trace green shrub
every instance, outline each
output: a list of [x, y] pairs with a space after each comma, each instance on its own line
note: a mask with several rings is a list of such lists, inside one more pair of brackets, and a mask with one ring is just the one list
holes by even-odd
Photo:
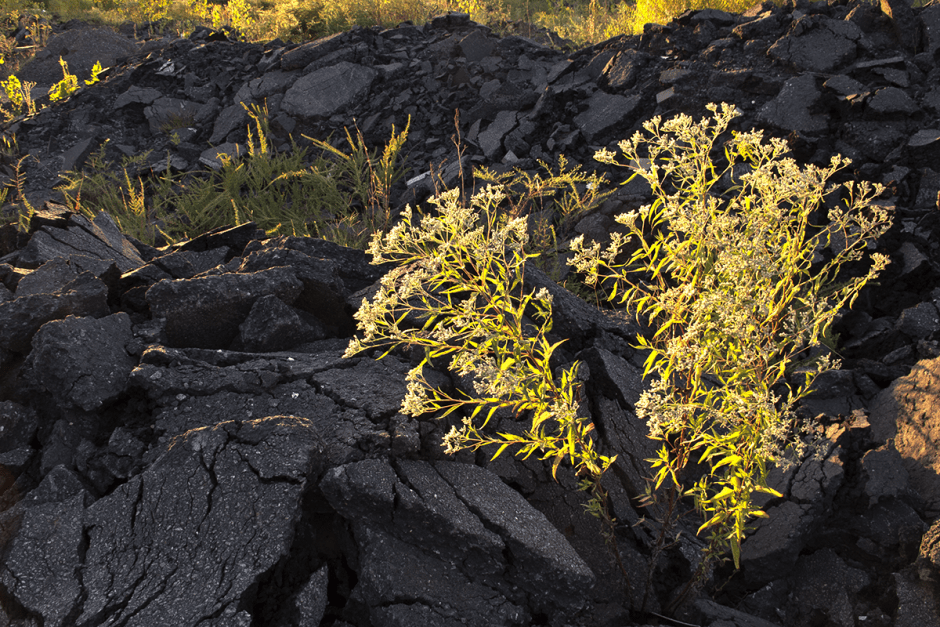
[[[579, 409], [576, 380], [577, 362], [556, 376], [548, 362], [560, 343], [551, 344], [546, 336], [551, 329], [551, 297], [547, 290], [524, 290], [526, 219], [519, 217], [497, 224], [497, 207], [505, 198], [501, 188], [490, 185], [472, 198], [468, 207], [459, 202], [459, 190], [451, 190], [432, 200], [439, 215], [426, 215], [416, 224], [409, 206], [399, 223], [386, 234], [376, 233], [368, 250], [376, 264], [394, 261], [399, 266], [383, 277], [381, 290], [370, 303], [365, 301], [356, 316], [364, 335], [350, 342], [347, 357], [378, 346], [388, 352], [399, 346], [424, 350], [423, 360], [408, 374], [408, 392], [401, 411], [414, 416], [441, 411], [440, 418], [459, 410], [466, 410], [461, 429], [454, 428], [444, 437], [448, 452], [497, 444], [495, 457], [514, 444], [525, 457], [539, 450], [542, 459], [551, 459], [555, 470], [566, 457], [583, 476], [598, 478], [613, 460], [598, 453], [589, 434], [594, 426]], [[457, 397], [433, 388], [423, 375], [424, 366], [447, 357], [452, 372], [473, 377], [476, 394]], [[516, 416], [531, 413], [531, 427], [524, 436], [502, 433], [493, 437], [481, 431], [498, 409], [510, 409]]]
[[517, 168], [502, 173], [498, 173], [485, 167], [475, 168], [474, 173], [475, 178], [498, 186], [507, 190], [507, 200], [510, 204], [506, 213], [511, 217], [527, 215], [537, 210], [549, 210], [557, 219], [561, 228], [566, 231], [581, 217], [597, 207], [612, 194], [614, 190], [605, 190], [605, 177], [596, 173], [584, 173], [580, 164], [570, 168], [565, 155], [559, 155], [555, 168], [543, 161], [538, 162], [544, 173], [533, 174]]
[[403, 177], [405, 170], [401, 161], [401, 151], [407, 139], [411, 121], [410, 116], [405, 128], [398, 134], [393, 124], [390, 140], [383, 149], [370, 151], [360, 130], [356, 128], [355, 134], [345, 129], [346, 139], [350, 149], [349, 154], [333, 146], [329, 142], [304, 136], [331, 161], [328, 178], [346, 197], [346, 208], [333, 224], [324, 224], [320, 236], [348, 247], [364, 248], [374, 233], [383, 232], [390, 227], [393, 216], [391, 201], [391, 189]]
[[[55, 102], [68, 99], [73, 93], [79, 89], [79, 82], [77, 76], [70, 73], [67, 63], [61, 56], [59, 60], [63, 73], [63, 79], [54, 85], [49, 90], [49, 98], [51, 102]], [[107, 69], [102, 67], [100, 61], [97, 61], [92, 69], [90, 79], [84, 81], [86, 86], [95, 84], [100, 80], [99, 76]]]
[[[724, 147], [724, 160], [719, 168], [711, 155], [736, 113], [731, 105], [709, 106], [714, 115], [697, 123], [684, 114], [663, 123], [658, 116], [644, 125], [649, 137], [639, 133], [619, 144], [625, 163], [605, 149], [596, 154], [598, 161], [625, 166], [652, 185], [655, 203], [616, 218], [630, 233], [616, 235], [607, 249], [574, 241], [575, 267], [650, 326], [652, 335], [636, 339], [647, 355], [644, 375], [652, 382], [637, 406], [637, 414], [649, 427], [650, 437], [662, 444], [657, 458], [650, 460], [655, 471], [651, 489], [668, 488], [666, 511], [675, 511], [676, 500], [689, 494], [705, 519], [698, 532], [708, 532], [703, 569], [729, 549], [738, 568], [741, 544], [750, 518], [767, 516], [752, 501], [757, 492], [781, 496], [765, 483], [769, 464], [787, 465], [787, 448], [801, 445], [793, 407], [810, 392], [816, 375], [839, 366], [820, 345], [842, 309], [850, 306], [863, 286], [877, 276], [889, 261], [882, 255], [872, 253], [869, 268], [860, 276], [845, 276], [844, 266], [863, 260], [863, 252], [891, 225], [887, 211], [872, 202], [884, 188], [864, 182], [833, 186], [826, 182], [849, 162], [836, 156], [828, 167], [800, 167], [785, 155], [787, 143], [776, 138], [764, 143], [761, 131], [734, 133]], [[697, 462], [708, 470], [692, 482], [688, 469]], [[828, 210], [827, 220], [815, 216]]]
[[70, 172], [63, 175], [64, 182], [60, 187], [68, 204], [77, 211], [93, 219], [101, 210], [111, 214], [123, 233], [149, 244], [161, 244], [157, 217], [147, 206], [144, 180], [131, 174], [141, 168], [148, 157], [150, 152], [124, 159], [120, 172], [116, 172], [105, 156], [107, 140], [89, 157], [87, 170], [83, 172]]
[[0, 81], [0, 86], [7, 96], [9, 108], [1, 108], [7, 122], [24, 112], [24, 107], [26, 113], [30, 115], [36, 113], [36, 106], [35, 102], [32, 98], [32, 89], [36, 86], [35, 82], [29, 81], [22, 83], [15, 75], [11, 74], [8, 78]]
[[[554, 371], [550, 359], [560, 343], [550, 343], [552, 297], [545, 288], [527, 291], [524, 286], [528, 221], [522, 216], [503, 221], [496, 216], [505, 196], [501, 187], [489, 186], [472, 197], [468, 205], [460, 202], [460, 190], [449, 190], [432, 201], [438, 213], [414, 221], [410, 206], [399, 223], [388, 234], [375, 233], [368, 251], [376, 264], [392, 261], [398, 265], [383, 278], [380, 291], [371, 302], [364, 301], [356, 316], [362, 336], [351, 341], [345, 356], [379, 347], [387, 354], [398, 346], [419, 351], [423, 359], [408, 375], [408, 391], [401, 408], [404, 414], [415, 416], [437, 412], [442, 418], [458, 410], [462, 415], [462, 427], [454, 427], [443, 437], [447, 453], [496, 446], [494, 458], [511, 446], [524, 458], [536, 454], [543, 460], [551, 460], [553, 476], [566, 458], [580, 479], [580, 488], [589, 494], [588, 511], [606, 523], [605, 538], [613, 544], [614, 519], [610, 516], [601, 477], [615, 459], [598, 452], [592, 432], [594, 425], [579, 404], [578, 362]], [[448, 365], [453, 373], [473, 379], [474, 394], [453, 394], [434, 388], [424, 376], [425, 365]], [[497, 410], [507, 410], [518, 418], [527, 418], [528, 426], [522, 435], [503, 432], [492, 434], [484, 430]]]

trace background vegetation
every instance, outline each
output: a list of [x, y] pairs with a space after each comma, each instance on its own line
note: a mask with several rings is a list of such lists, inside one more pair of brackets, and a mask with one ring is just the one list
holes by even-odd
[[581, 47], [618, 35], [642, 32], [644, 24], [651, 22], [663, 23], [686, 10], [710, 7], [740, 13], [755, 4], [755, 0], [371, 0], [8, 0], [0, 0], [0, 15], [4, 15], [8, 27], [26, 16], [31, 16], [38, 45], [46, 34], [40, 22], [55, 16], [60, 20], [81, 19], [114, 26], [129, 22], [139, 25], [158, 21], [162, 27], [184, 33], [199, 25], [236, 28], [242, 38], [253, 41], [310, 39], [346, 30], [356, 25], [392, 27], [404, 21], [420, 24], [443, 12], [458, 11], [469, 13], [472, 19], [489, 26], [499, 33], [525, 26], [547, 27]]
[[[665, 22], [685, 10], [710, 6], [732, 11], [745, 10], [754, 0], [435, 0], [0, 0], [0, 115], [7, 120], [35, 113], [50, 102], [65, 100], [83, 84], [95, 83], [97, 75], [77, 77], [63, 64], [63, 78], [48, 95], [35, 93], [33, 83], [19, 81], [17, 71], [47, 44], [55, 24], [77, 19], [126, 31], [187, 35], [199, 26], [227, 29], [230, 35], [252, 42], [308, 40], [357, 27], [393, 27], [408, 20], [418, 25], [446, 11], [462, 11], [501, 34], [547, 28], [581, 47], [621, 34], [640, 32], [647, 21]], [[131, 173], [141, 164], [108, 164], [99, 158], [90, 172], [76, 173], [68, 181], [71, 203], [84, 214], [107, 210], [135, 237], [149, 243], [164, 244], [192, 235], [199, 226], [209, 228], [234, 221], [256, 220], [269, 232], [319, 235], [346, 244], [364, 246], [373, 231], [390, 220], [388, 192], [404, 169], [397, 159], [406, 133], [392, 138], [381, 161], [378, 153], [370, 155], [360, 138], [346, 133], [351, 152], [345, 156], [325, 144], [317, 145], [328, 159], [311, 162], [303, 156], [285, 157], [260, 149], [267, 142], [259, 126], [257, 151], [252, 148], [246, 159], [228, 163], [221, 173], [206, 172], [203, 178], [144, 180]], [[16, 175], [0, 187], [0, 222], [16, 221], [24, 229], [33, 210], [22, 196], [22, 155], [18, 154], [15, 137], [4, 135], [0, 151], [16, 168]], [[326, 206], [304, 221], [291, 207], [290, 194], [322, 187], [337, 167], [345, 173], [340, 185], [326, 184]], [[215, 212], [188, 216], [187, 207], [212, 196]], [[583, 184], [575, 171], [573, 177], [547, 178], [548, 187]], [[545, 245], [554, 244], [555, 233], [550, 224], [541, 228]], [[577, 199], [578, 211], [597, 199]], [[562, 206], [566, 224], [574, 217]], [[231, 192], [247, 187], [251, 190], [247, 195]], [[545, 196], [545, 190], [535, 190], [535, 196]], [[559, 162], [560, 176], [566, 165]]]

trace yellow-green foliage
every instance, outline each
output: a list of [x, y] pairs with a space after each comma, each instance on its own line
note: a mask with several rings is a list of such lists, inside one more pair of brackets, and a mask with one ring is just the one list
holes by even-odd
[[59, 61], [63, 71], [63, 79], [51, 87], [48, 94], [51, 102], [55, 102], [61, 100], [67, 99], [72, 93], [78, 89], [78, 78], [69, 72], [67, 63], [61, 56]]
[[[815, 353], [842, 308], [850, 306], [863, 286], [879, 274], [888, 258], [873, 253], [868, 272], [850, 279], [838, 274], [845, 264], [863, 259], [865, 248], [888, 229], [891, 220], [887, 212], [871, 202], [883, 189], [864, 182], [831, 186], [826, 182], [849, 162], [835, 156], [829, 167], [799, 166], [785, 155], [787, 143], [776, 138], [764, 143], [761, 131], [735, 133], [724, 148], [725, 164], [718, 168], [711, 157], [717, 141], [736, 114], [731, 105], [709, 106], [714, 116], [697, 123], [684, 114], [663, 123], [658, 116], [644, 125], [646, 131], [620, 143], [623, 159], [604, 149], [595, 156], [599, 161], [625, 166], [652, 185], [655, 203], [616, 218], [628, 231], [627, 235], [616, 234], [607, 249], [574, 241], [575, 265], [592, 282], [610, 289], [610, 299], [625, 305], [651, 326], [652, 336], [636, 338], [647, 354], [645, 373], [652, 385], [637, 405], [638, 416], [647, 422], [651, 438], [662, 443], [657, 459], [650, 460], [656, 472], [652, 489], [669, 488], [669, 512], [677, 498], [691, 495], [705, 520], [698, 530], [708, 536], [705, 564], [730, 549], [736, 568], [748, 520], [767, 515], [752, 501], [756, 492], [779, 495], [765, 483], [768, 464], [786, 465], [786, 448], [795, 444], [793, 405], [808, 394], [817, 374], [839, 366], [825, 351]], [[812, 223], [827, 193], [844, 200], [828, 209], [828, 223]], [[685, 470], [694, 462], [708, 470], [690, 485]], [[830, 256], [814, 264], [820, 252]], [[620, 254], [630, 245], [626, 260]]]
[[[49, 97], [52, 102], [68, 99], [79, 87], [78, 77], [70, 73], [67, 62], [61, 56], [59, 61], [63, 71], [63, 79], [51, 87], [49, 91]], [[99, 81], [99, 75], [105, 71], [99, 60], [93, 67], [90, 79], [84, 81], [85, 85], [91, 85]]]
[[367, 27], [378, 25], [388, 27], [393, 27], [404, 21], [423, 23], [434, 15], [448, 10], [445, 0], [310, 0], [292, 12], [296, 19], [298, 32], [311, 36], [320, 36], [347, 30], [357, 25]]
[[15, 75], [11, 74], [7, 79], [0, 80], [0, 84], [8, 100], [8, 107], [1, 108], [5, 118], [9, 120], [22, 113], [24, 106], [29, 114], [35, 113], [36, 107], [31, 95], [31, 91], [37, 83], [29, 81], [22, 83]]
[[147, 160], [147, 154], [127, 161], [119, 173], [104, 158], [105, 145], [91, 159], [89, 173], [68, 173], [63, 190], [71, 206], [91, 217], [106, 210], [126, 233], [146, 243], [163, 244], [194, 237], [213, 228], [252, 221], [271, 235], [278, 234], [324, 237], [345, 245], [364, 245], [373, 232], [387, 227], [390, 216], [387, 199], [390, 190], [403, 172], [398, 158], [408, 132], [395, 133], [381, 155], [369, 152], [362, 141], [352, 146], [350, 155], [331, 147], [332, 152], [305, 166], [307, 151], [296, 146], [288, 153], [275, 154], [269, 145], [267, 111], [262, 106], [246, 107], [253, 120], [246, 154], [224, 159], [220, 170], [204, 176], [168, 174], [148, 180], [133, 174]]
[[[31, 220], [35, 210], [24, 193], [25, 181], [22, 165], [29, 155], [18, 157], [20, 150], [15, 135], [4, 133], [0, 137], [0, 155], [14, 162], [13, 166], [14, 176], [12, 181], [0, 187], [0, 207], [5, 208], [0, 213], [0, 223], [14, 223], [21, 232], [27, 232]], [[6, 206], [11, 191], [15, 191], [18, 205], [11, 207]]]
[[[767, 467], [803, 454], [792, 407], [809, 393], [817, 375], [837, 366], [820, 347], [836, 317], [887, 264], [885, 256], [873, 254], [868, 272], [857, 278], [840, 277], [844, 264], [861, 260], [866, 247], [889, 228], [890, 216], [871, 202], [883, 189], [863, 182], [831, 187], [826, 182], [848, 162], [836, 157], [828, 168], [801, 167], [785, 156], [786, 143], [776, 138], [765, 144], [760, 131], [732, 134], [721, 168], [711, 159], [714, 148], [735, 114], [732, 106], [709, 106], [715, 117], [696, 123], [686, 116], [647, 122], [646, 131], [620, 143], [626, 164], [653, 187], [655, 203], [617, 218], [628, 234], [615, 234], [609, 247], [573, 242], [574, 266], [652, 329], [636, 341], [648, 356], [644, 373], [651, 385], [637, 404], [637, 415], [648, 423], [651, 438], [661, 443], [647, 499], [666, 500], [663, 538], [669, 537], [680, 499], [690, 495], [705, 519], [699, 530], [708, 540], [700, 570], [689, 586], [700, 584], [712, 563], [730, 550], [736, 568], [748, 520], [766, 515], [752, 501], [758, 491], [781, 496], [766, 484]], [[497, 446], [494, 457], [510, 447], [552, 462], [553, 472], [568, 459], [591, 495], [590, 511], [612, 525], [600, 479], [613, 460], [596, 450], [590, 419], [579, 409], [578, 363], [554, 372], [549, 361], [558, 344], [549, 343], [552, 298], [547, 291], [524, 289], [527, 236], [525, 217], [497, 218], [506, 203], [505, 188], [490, 186], [463, 205], [458, 189], [435, 198], [436, 211], [417, 220], [410, 209], [388, 234], [375, 233], [369, 250], [377, 263], [396, 262], [371, 303], [364, 300], [357, 317], [362, 335], [349, 344], [348, 357], [372, 348], [418, 350], [421, 361], [410, 373], [402, 412], [411, 415], [460, 413], [462, 423], [443, 438], [448, 452]], [[423, 373], [429, 363], [473, 380], [474, 393], [456, 395], [433, 387]], [[499, 409], [531, 421], [523, 434], [491, 433], [485, 427]], [[843, 193], [842, 205], [829, 207], [825, 226], [811, 223], [826, 194]], [[691, 479], [685, 470], [693, 463], [707, 468], [699, 480]], [[601, 162], [621, 165], [615, 154], [602, 149], [596, 156]]]
[[[86, 15], [94, 11], [96, 4], [99, 4], [94, 0], [46, 0], [41, 3], [43, 9], [49, 14], [53, 14], [59, 16], [62, 20], [66, 21], [70, 19]], [[35, 2], [32, 4], [41, 4]]]
[[583, 173], [581, 164], [570, 168], [565, 155], [559, 155], [556, 169], [542, 161], [538, 162], [546, 174], [531, 174], [518, 168], [499, 174], [485, 167], [474, 169], [476, 179], [511, 190], [507, 197], [508, 207], [507, 214], [513, 218], [537, 211], [548, 210], [557, 216], [561, 227], [566, 230], [579, 218], [601, 204], [614, 191], [605, 189], [605, 179], [603, 175]]
[[231, 25], [248, 41], [266, 41], [278, 38], [295, 40], [322, 36], [347, 30], [356, 25], [392, 27], [406, 20], [421, 24], [433, 16], [449, 11], [468, 12], [473, 20], [491, 26], [499, 34], [509, 21], [520, 20], [553, 30], [580, 45], [588, 45], [617, 35], [641, 32], [646, 22], [664, 23], [685, 10], [711, 7], [731, 11], [743, 11], [751, 6], [751, 0], [639, 0], [632, 2], [608, 0], [395, 0], [229, 0], [219, 3], [208, 0], [7, 0], [0, 0], [0, 14], [20, 15], [26, 13], [40, 14], [44, 10], [65, 20], [76, 18], [116, 25], [128, 21], [138, 24], [158, 22], [167, 29], [183, 33], [200, 24], [217, 28]]
[[650, 23], [665, 24], [675, 17], [688, 10], [696, 10], [711, 8], [738, 13], [743, 12], [755, 5], [755, 0], [637, 0], [633, 20], [633, 33], [642, 33], [645, 24]]
[[147, 21], [156, 21], [168, 17], [171, 3], [171, 0], [124, 0], [116, 5], [118, 9], [124, 19], [138, 24]]
[[[399, 266], [383, 278], [380, 292], [371, 303], [364, 301], [357, 316], [365, 335], [352, 341], [346, 353], [350, 356], [375, 346], [388, 350], [398, 346], [423, 349], [425, 358], [408, 374], [408, 392], [401, 410], [415, 416], [441, 411], [441, 418], [457, 410], [466, 410], [461, 429], [455, 427], [444, 437], [448, 452], [497, 444], [496, 456], [512, 445], [525, 457], [537, 452], [556, 468], [567, 458], [589, 481], [599, 477], [614, 460], [598, 453], [589, 434], [594, 427], [578, 407], [577, 362], [555, 376], [549, 360], [560, 343], [549, 343], [552, 298], [546, 289], [525, 291], [524, 280], [526, 221], [521, 216], [498, 226], [496, 222], [497, 207], [504, 198], [501, 188], [490, 186], [473, 197], [468, 207], [459, 203], [459, 190], [450, 190], [433, 200], [438, 215], [426, 215], [416, 224], [409, 206], [400, 221], [388, 234], [376, 233], [369, 248], [375, 263], [396, 262]], [[426, 364], [449, 357], [451, 371], [473, 377], [476, 395], [457, 397], [433, 387], [422, 374]], [[531, 427], [521, 436], [503, 432], [492, 437], [482, 431], [498, 409], [507, 409], [517, 416], [531, 414]], [[404, 314], [415, 315], [420, 326], [405, 321]]]
[[533, 12], [535, 22], [582, 46], [589, 45], [622, 34], [631, 34], [634, 30], [634, 21], [635, 7], [633, 3], [596, 0], [584, 0], [573, 3], [538, 3], [545, 6]]
[[[592, 432], [594, 425], [579, 404], [578, 362], [555, 372], [550, 359], [560, 343], [550, 343], [552, 298], [547, 289], [527, 290], [524, 283], [528, 221], [522, 216], [500, 221], [496, 214], [505, 197], [502, 187], [490, 186], [473, 196], [468, 204], [461, 203], [459, 190], [449, 190], [432, 201], [437, 211], [416, 220], [409, 206], [400, 221], [388, 234], [375, 233], [369, 251], [375, 263], [394, 262], [398, 265], [382, 279], [380, 292], [370, 302], [364, 301], [356, 315], [362, 335], [349, 343], [347, 357], [375, 347], [388, 352], [399, 346], [419, 351], [422, 360], [408, 374], [408, 391], [401, 408], [404, 414], [415, 416], [437, 412], [440, 418], [459, 410], [462, 416], [461, 428], [454, 427], [443, 437], [447, 453], [495, 446], [494, 458], [511, 446], [524, 458], [533, 454], [552, 463], [553, 476], [561, 463], [567, 459], [581, 479], [581, 488], [590, 494], [589, 511], [613, 527], [601, 478], [615, 459], [598, 452]], [[474, 394], [453, 394], [433, 387], [423, 374], [426, 364], [447, 365], [453, 373], [473, 379]], [[522, 435], [505, 432], [491, 433], [485, 428], [499, 409], [528, 420]]]
[[0, 82], [12, 106], [17, 110], [21, 109], [24, 103], [25, 96], [24, 93], [24, 88], [20, 81], [15, 75], [11, 75], [8, 79]]
[[407, 138], [410, 127], [410, 116], [406, 128], [399, 134], [392, 124], [392, 134], [389, 142], [384, 149], [370, 152], [358, 127], [354, 135], [349, 129], [345, 129], [346, 138], [351, 150], [348, 154], [332, 146], [329, 142], [305, 136], [317, 147], [334, 158], [345, 166], [341, 173], [341, 183], [351, 190], [363, 205], [377, 205], [382, 211], [389, 212], [391, 208], [390, 190], [394, 183], [402, 177], [403, 171], [399, 163], [399, 155]]
[[532, 255], [532, 262], [555, 280], [560, 280], [566, 272], [566, 263], [560, 261], [556, 235], [556, 226], [563, 233], [568, 231], [580, 217], [599, 206], [614, 190], [606, 188], [604, 175], [584, 173], [580, 164], [570, 168], [565, 155], [559, 155], [556, 168], [539, 160], [544, 173], [532, 174], [517, 168], [500, 174], [484, 167], [474, 169], [475, 179], [498, 185], [507, 190], [506, 207], [502, 211], [502, 219], [525, 216], [529, 218], [530, 249], [537, 252]]
[[[30, 93], [36, 85], [35, 81], [23, 83], [12, 73], [6, 79], [0, 80], [0, 85], [8, 99], [7, 107], [0, 107], [0, 110], [8, 120], [22, 113], [25, 105], [27, 113], [32, 114], [36, 112], [36, 105]], [[59, 61], [63, 71], [63, 79], [49, 89], [48, 95], [51, 102], [55, 102], [66, 99], [79, 88], [78, 77], [70, 73], [66, 62], [60, 57]], [[99, 75], [106, 70], [97, 61], [93, 67], [90, 79], [84, 81], [85, 85], [91, 85], [99, 81]], [[4, 64], [4, 59], [0, 56], [0, 65]]]

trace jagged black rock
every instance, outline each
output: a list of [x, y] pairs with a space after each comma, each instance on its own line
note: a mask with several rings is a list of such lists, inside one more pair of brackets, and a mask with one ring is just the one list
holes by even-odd
[[[434, 191], [432, 169], [446, 188], [460, 184], [472, 165], [534, 167], [561, 154], [590, 168], [594, 149], [612, 146], [653, 115], [704, 115], [706, 102], [733, 102], [743, 113], [736, 124], [787, 137], [798, 161], [822, 163], [838, 152], [855, 160], [849, 175], [885, 183], [897, 226], [878, 243], [894, 262], [838, 326], [845, 369], [828, 375], [803, 409], [826, 426], [822, 454], [772, 482], [786, 497], [766, 505], [769, 515], [744, 544], [741, 574], [724, 572], [677, 617], [694, 625], [738, 625], [926, 625], [940, 622], [935, 522], [940, 512], [934, 406], [940, 325], [937, 230], [940, 144], [940, 6], [903, 11], [892, 3], [762, 4], [742, 16], [711, 10], [686, 13], [671, 23], [566, 54], [518, 36], [501, 37], [457, 14], [387, 30], [357, 29], [311, 43], [248, 45], [203, 28], [188, 38], [153, 38], [141, 43], [106, 32], [109, 73], [62, 104], [7, 125], [19, 142], [28, 199], [38, 208], [28, 236], [0, 229], [0, 624], [31, 625], [629, 625], [651, 621], [695, 568], [694, 522], [656, 567], [651, 604], [626, 591], [594, 521], [583, 514], [571, 473], [555, 485], [542, 462], [467, 456], [445, 458], [438, 443], [450, 424], [400, 415], [408, 357], [341, 359], [360, 303], [383, 273], [363, 253], [316, 240], [266, 237], [249, 223], [160, 251], [126, 239], [105, 214], [92, 221], [56, 205], [58, 178], [105, 142], [113, 160], [150, 150], [149, 169], [204, 169], [209, 147], [246, 141], [246, 104], [267, 102], [277, 149], [304, 135], [320, 138], [355, 123], [373, 146], [411, 119], [408, 183], [398, 188], [398, 204], [421, 201]], [[553, 289], [561, 358], [586, 362], [586, 401], [605, 448], [620, 457], [608, 480], [623, 561], [633, 581], [645, 581], [653, 531], [637, 506], [653, 451], [632, 411], [641, 389], [641, 362], [629, 345], [636, 328], [569, 295], [533, 269], [526, 278]], [[642, 188], [626, 185], [574, 229], [602, 240], [618, 212], [646, 202]], [[191, 115], [193, 129], [175, 142], [161, 128], [168, 115]], [[451, 140], [457, 109], [464, 161]], [[33, 80], [58, 80], [39, 66], [24, 73]], [[439, 385], [460, 385], [438, 371]]]

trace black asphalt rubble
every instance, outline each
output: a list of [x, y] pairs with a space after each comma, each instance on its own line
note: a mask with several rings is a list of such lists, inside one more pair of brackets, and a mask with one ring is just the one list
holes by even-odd
[[[136, 39], [106, 30], [61, 29], [23, 77], [45, 89], [56, 80], [59, 53], [76, 69], [107, 53], [103, 81], [78, 91], [69, 101], [7, 125], [23, 151], [27, 198], [39, 208], [27, 235], [0, 228], [0, 627], [155, 626], [623, 626], [653, 623], [695, 569], [700, 546], [694, 516], [683, 519], [683, 533], [647, 575], [657, 529], [653, 513], [638, 507], [655, 448], [633, 410], [644, 384], [633, 324], [577, 299], [532, 267], [525, 278], [553, 291], [553, 335], [564, 363], [584, 362], [585, 399], [603, 450], [619, 459], [605, 478], [614, 512], [626, 586], [570, 469], [561, 467], [556, 484], [544, 462], [468, 453], [446, 457], [440, 441], [457, 419], [412, 418], [399, 412], [411, 363], [404, 355], [342, 357], [355, 328], [353, 313], [388, 268], [370, 265], [367, 254], [311, 238], [269, 237], [248, 223], [159, 250], [126, 238], [105, 213], [91, 221], [64, 208], [56, 184], [104, 143], [111, 158], [145, 153], [153, 171], [205, 169], [247, 140], [245, 104], [267, 105], [276, 149], [290, 150], [292, 138], [320, 138], [355, 124], [373, 147], [411, 120], [406, 180], [396, 188], [397, 205], [423, 202], [439, 185], [454, 187], [478, 165], [534, 170], [561, 155], [592, 170], [594, 151], [630, 136], [651, 116], [705, 115], [707, 102], [733, 102], [742, 114], [733, 125], [786, 138], [799, 162], [825, 164], [838, 152], [853, 159], [848, 176], [885, 183], [896, 226], [877, 243], [893, 262], [838, 324], [844, 370], [827, 374], [800, 410], [825, 426], [821, 454], [769, 479], [780, 493], [743, 545], [741, 573], [723, 567], [702, 594], [689, 600], [676, 618], [708, 627], [920, 627], [940, 624], [940, 233], [940, 4], [916, 9], [889, 0], [757, 6], [741, 16], [707, 9], [569, 53], [520, 35], [499, 36], [458, 13], [392, 29], [357, 29], [304, 44], [246, 44], [202, 28], [187, 38]], [[603, 241], [616, 214], [648, 202], [647, 189], [628, 184], [576, 224], [574, 230]], [[172, 116], [193, 120], [176, 142], [161, 130]], [[460, 386], [447, 371], [432, 372], [442, 386]], [[499, 431], [519, 431], [519, 422], [497, 417]], [[463, 162], [453, 141], [459, 123]]]

